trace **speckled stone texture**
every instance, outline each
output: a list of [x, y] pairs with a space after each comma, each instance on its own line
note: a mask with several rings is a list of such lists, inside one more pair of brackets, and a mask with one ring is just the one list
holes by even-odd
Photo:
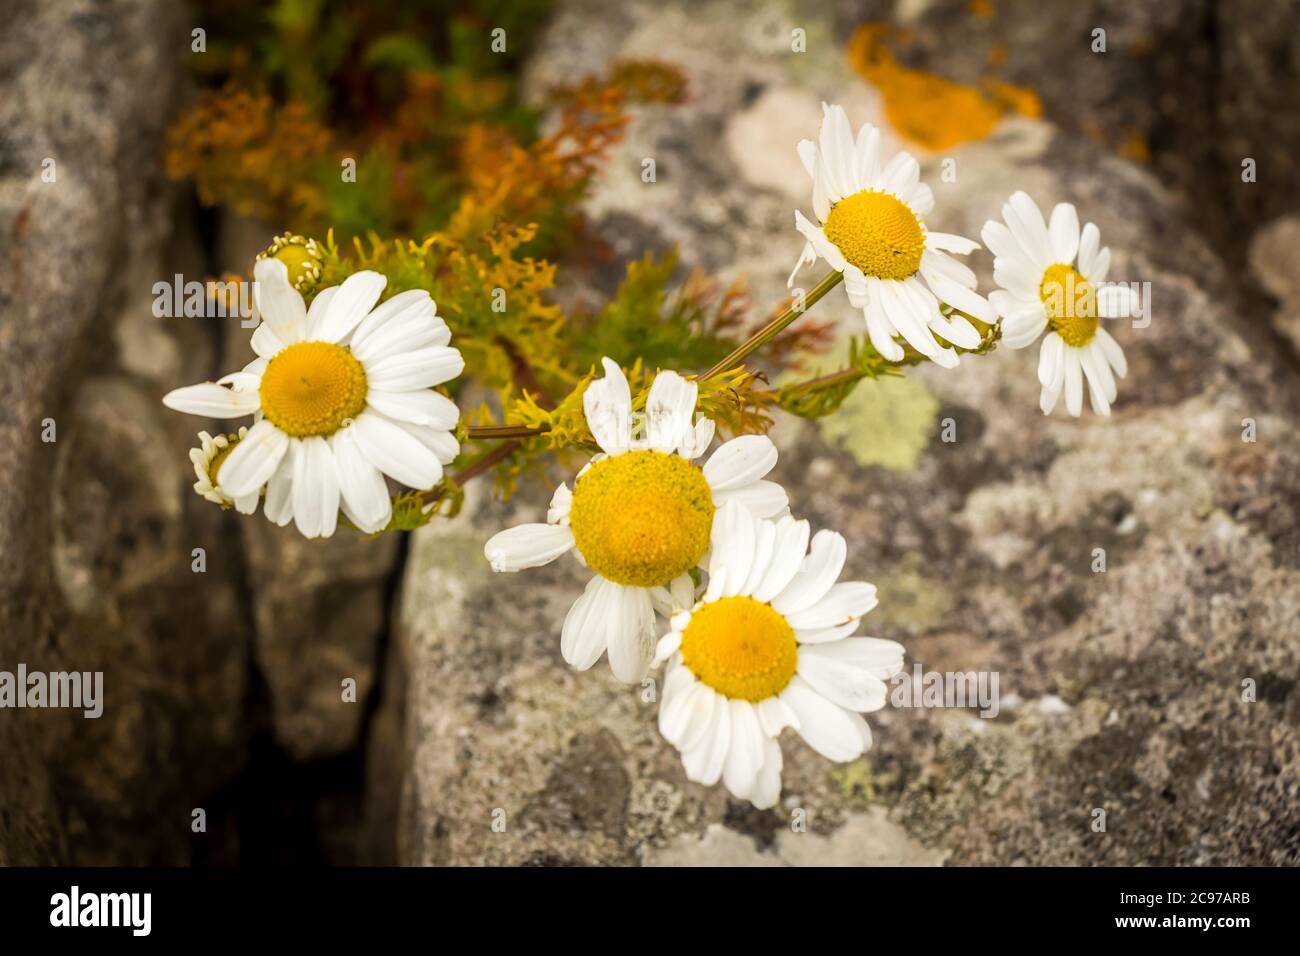
[[[211, 339], [198, 321], [153, 317], [151, 284], [174, 270], [193, 271], [196, 250], [169, 238], [171, 193], [161, 176], [160, 144], [180, 72], [186, 33], [178, 4], [145, 0], [10, 4], [0, 38], [4, 94], [0, 102], [0, 404], [0, 668], [104, 672], [103, 716], [93, 721], [72, 710], [0, 710], [0, 864], [180, 863], [190, 860], [191, 810], [233, 776], [242, 761], [245, 649], [232, 635], [246, 630], [234, 541], [219, 513], [190, 492], [193, 475], [184, 455], [195, 430], [157, 402], [166, 381], [206, 377], [215, 359]], [[204, 548], [205, 572], [192, 571], [195, 548]]]
[[[919, 369], [902, 382], [870, 383], [829, 423], [777, 420], [778, 479], [788, 487], [795, 513], [844, 532], [851, 545], [845, 576], [875, 581], [881, 595], [863, 630], [899, 641], [925, 670], [997, 672], [1001, 713], [985, 721], [969, 710], [888, 708], [870, 717], [877, 746], [857, 763], [833, 767], [787, 733], [782, 804], [766, 813], [685, 780], [676, 753], [657, 736], [653, 685], [621, 687], [602, 662], [585, 675], [569, 671], [558, 656], [560, 622], [587, 575], [572, 559], [518, 575], [492, 576], [480, 552], [494, 530], [545, 514], [545, 488], [501, 505], [474, 488], [461, 517], [416, 533], [404, 583], [397, 633], [409, 674], [399, 853], [408, 864], [627, 864], [1283, 864], [1300, 862], [1300, 652], [1295, 631], [1300, 602], [1300, 455], [1295, 361], [1250, 282], [1192, 230], [1197, 206], [1154, 174], [1048, 119], [1006, 121], [987, 139], [955, 148], [956, 182], [940, 181], [938, 156], [921, 157], [937, 198], [930, 227], [974, 236], [1014, 188], [1025, 188], [1045, 207], [1072, 200], [1115, 253], [1111, 277], [1150, 283], [1151, 324], [1113, 323], [1131, 365], [1112, 419], [1043, 417], [1037, 407], [1036, 348], [965, 360], [959, 370]], [[685, 65], [693, 95], [685, 107], [643, 109], [586, 206], [596, 232], [623, 254], [678, 242], [687, 264], [749, 276], [757, 301], [777, 303], [803, 240], [793, 230], [793, 207], [811, 205], [794, 142], [817, 131], [820, 99], [844, 103], [854, 123], [883, 121], [878, 96], [848, 70], [839, 47], [852, 23], [848, 6], [832, 17], [808, 5], [639, 3], [612, 5], [579, 0], [562, 4], [527, 74], [533, 91], [621, 56], [655, 56]], [[862, 330], [837, 289], [816, 311], [840, 319], [845, 334]], [[991, 255], [970, 256], [984, 290], [991, 288]], [[807, 29], [809, 53], [788, 53], [792, 27]], [[656, 158], [658, 182], [641, 182], [642, 158]], [[1109, 7], [1122, 36], [1128, 10]]]

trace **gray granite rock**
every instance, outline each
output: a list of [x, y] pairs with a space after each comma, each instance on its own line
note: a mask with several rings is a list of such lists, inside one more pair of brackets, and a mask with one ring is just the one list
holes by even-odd
[[[1113, 326], [1131, 364], [1112, 419], [1043, 417], [1037, 409], [1036, 349], [967, 359], [958, 370], [918, 369], [903, 380], [865, 384], [837, 416], [815, 423], [780, 417], [772, 434], [782, 452], [774, 477], [788, 487], [795, 513], [843, 531], [851, 545], [846, 574], [876, 582], [881, 596], [865, 631], [900, 641], [923, 670], [996, 672], [1002, 697], [998, 716], [983, 720], [972, 710], [889, 707], [871, 717], [877, 746], [857, 763], [835, 767], [786, 734], [783, 803], [767, 813], [685, 781], [676, 753], [657, 736], [652, 692], [615, 683], [603, 662], [584, 675], [569, 671], [558, 656], [559, 624], [586, 577], [570, 560], [518, 575], [492, 576], [480, 553], [493, 531], [544, 514], [546, 489], [531, 489], [505, 505], [474, 489], [461, 516], [416, 533], [404, 582], [397, 633], [409, 671], [400, 857], [411, 864], [701, 863], [1296, 864], [1300, 808], [1300, 648], [1294, 638], [1300, 592], [1300, 485], [1296, 371], [1216, 253], [1194, 230], [1195, 210], [1147, 171], [1050, 122], [1016, 119], [955, 150], [956, 182], [939, 181], [936, 156], [923, 159], [938, 202], [930, 226], [974, 236], [1014, 188], [1026, 188], [1045, 206], [1068, 199], [1099, 226], [1115, 257], [1111, 277], [1148, 282], [1153, 321]], [[883, 120], [878, 100], [835, 51], [850, 18], [743, 2], [606, 4], [563, 2], [527, 74], [532, 91], [620, 56], [657, 56], [685, 65], [692, 86], [688, 105], [641, 110], [586, 206], [595, 228], [622, 253], [678, 242], [687, 264], [750, 277], [757, 301], [777, 303], [802, 241], [792, 229], [793, 206], [809, 204], [793, 143], [816, 132], [820, 99], [845, 103], [854, 122]], [[861, 331], [837, 290], [816, 311]], [[803, 26], [818, 56], [788, 53], [791, 26]], [[970, 259], [988, 290], [992, 258], [980, 251]], [[640, 181], [641, 158], [657, 158], [658, 182]]]
[[[0, 710], [0, 863], [181, 863], [190, 859], [192, 810], [231, 778], [242, 761], [245, 645], [230, 635], [246, 632], [236, 542], [220, 515], [188, 491], [187, 432], [157, 401], [162, 378], [205, 375], [215, 359], [210, 338], [195, 326], [153, 317], [151, 286], [185, 250], [168, 244], [171, 194], [161, 176], [159, 146], [187, 46], [179, 6], [150, 0], [10, 4], [0, 42], [6, 84], [0, 107], [0, 394], [5, 410], [0, 433], [0, 668], [103, 673], [103, 715], [95, 720], [68, 709]], [[202, 548], [206, 569], [196, 574], [194, 550]]]

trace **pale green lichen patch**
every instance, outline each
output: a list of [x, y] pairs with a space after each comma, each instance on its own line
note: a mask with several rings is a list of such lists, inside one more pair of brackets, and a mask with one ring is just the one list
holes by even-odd
[[817, 420], [825, 440], [842, 446], [862, 466], [874, 465], [901, 472], [915, 470], [921, 454], [936, 432], [939, 401], [919, 376], [863, 381], [846, 400], [837, 414]]

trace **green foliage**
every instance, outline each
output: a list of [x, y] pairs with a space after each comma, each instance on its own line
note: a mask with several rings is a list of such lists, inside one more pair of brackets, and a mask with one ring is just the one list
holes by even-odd
[[573, 317], [571, 325], [580, 363], [596, 365], [604, 355], [627, 365], [638, 359], [650, 367], [671, 368], [708, 367], [722, 358], [741, 340], [749, 305], [738, 282], [725, 287], [696, 272], [671, 294], [668, 287], [678, 269], [678, 255], [674, 250], [657, 259], [651, 252], [628, 265], [626, 275], [613, 299], [597, 312]]

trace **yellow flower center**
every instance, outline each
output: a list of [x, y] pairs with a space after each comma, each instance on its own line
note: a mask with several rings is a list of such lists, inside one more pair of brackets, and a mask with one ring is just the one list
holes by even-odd
[[360, 414], [366, 407], [367, 382], [364, 367], [346, 348], [326, 342], [302, 342], [287, 347], [271, 359], [262, 377], [259, 394], [263, 413], [277, 428], [294, 437], [327, 436], [337, 431], [349, 420]]
[[797, 646], [792, 628], [783, 616], [768, 605], [746, 596], [735, 596], [704, 605], [694, 612], [683, 634], [680, 649], [684, 663], [699, 680], [727, 698], [756, 702], [778, 695], [792, 679], [797, 666]]
[[218, 450], [209, 463], [207, 468], [209, 481], [214, 487], [218, 487], [218, 475], [221, 467], [240, 440], [237, 435], [228, 435], [227, 444]]
[[848, 260], [867, 275], [885, 279], [901, 280], [917, 273], [925, 247], [925, 233], [920, 221], [907, 205], [891, 195], [878, 191], [863, 190], [834, 204], [823, 227], [826, 236]]
[[320, 278], [322, 269], [322, 258], [319, 244], [313, 239], [287, 233], [275, 238], [270, 247], [258, 255], [258, 259], [270, 257], [283, 263], [286, 267], [289, 283], [297, 290], [305, 295], [310, 293], [316, 286]]
[[1089, 282], [1070, 264], [1059, 263], [1050, 266], [1045, 270], [1040, 288], [1040, 297], [1044, 305], [1050, 327], [1069, 345], [1076, 348], [1086, 345], [1093, 339], [1099, 326], [1095, 291]]
[[596, 462], [576, 481], [570, 513], [570, 525], [578, 551], [594, 571], [608, 580], [625, 586], [648, 587], [664, 585], [696, 566], [708, 548], [714, 511], [711, 491], [701, 469], [677, 455], [645, 450], [630, 452]]

